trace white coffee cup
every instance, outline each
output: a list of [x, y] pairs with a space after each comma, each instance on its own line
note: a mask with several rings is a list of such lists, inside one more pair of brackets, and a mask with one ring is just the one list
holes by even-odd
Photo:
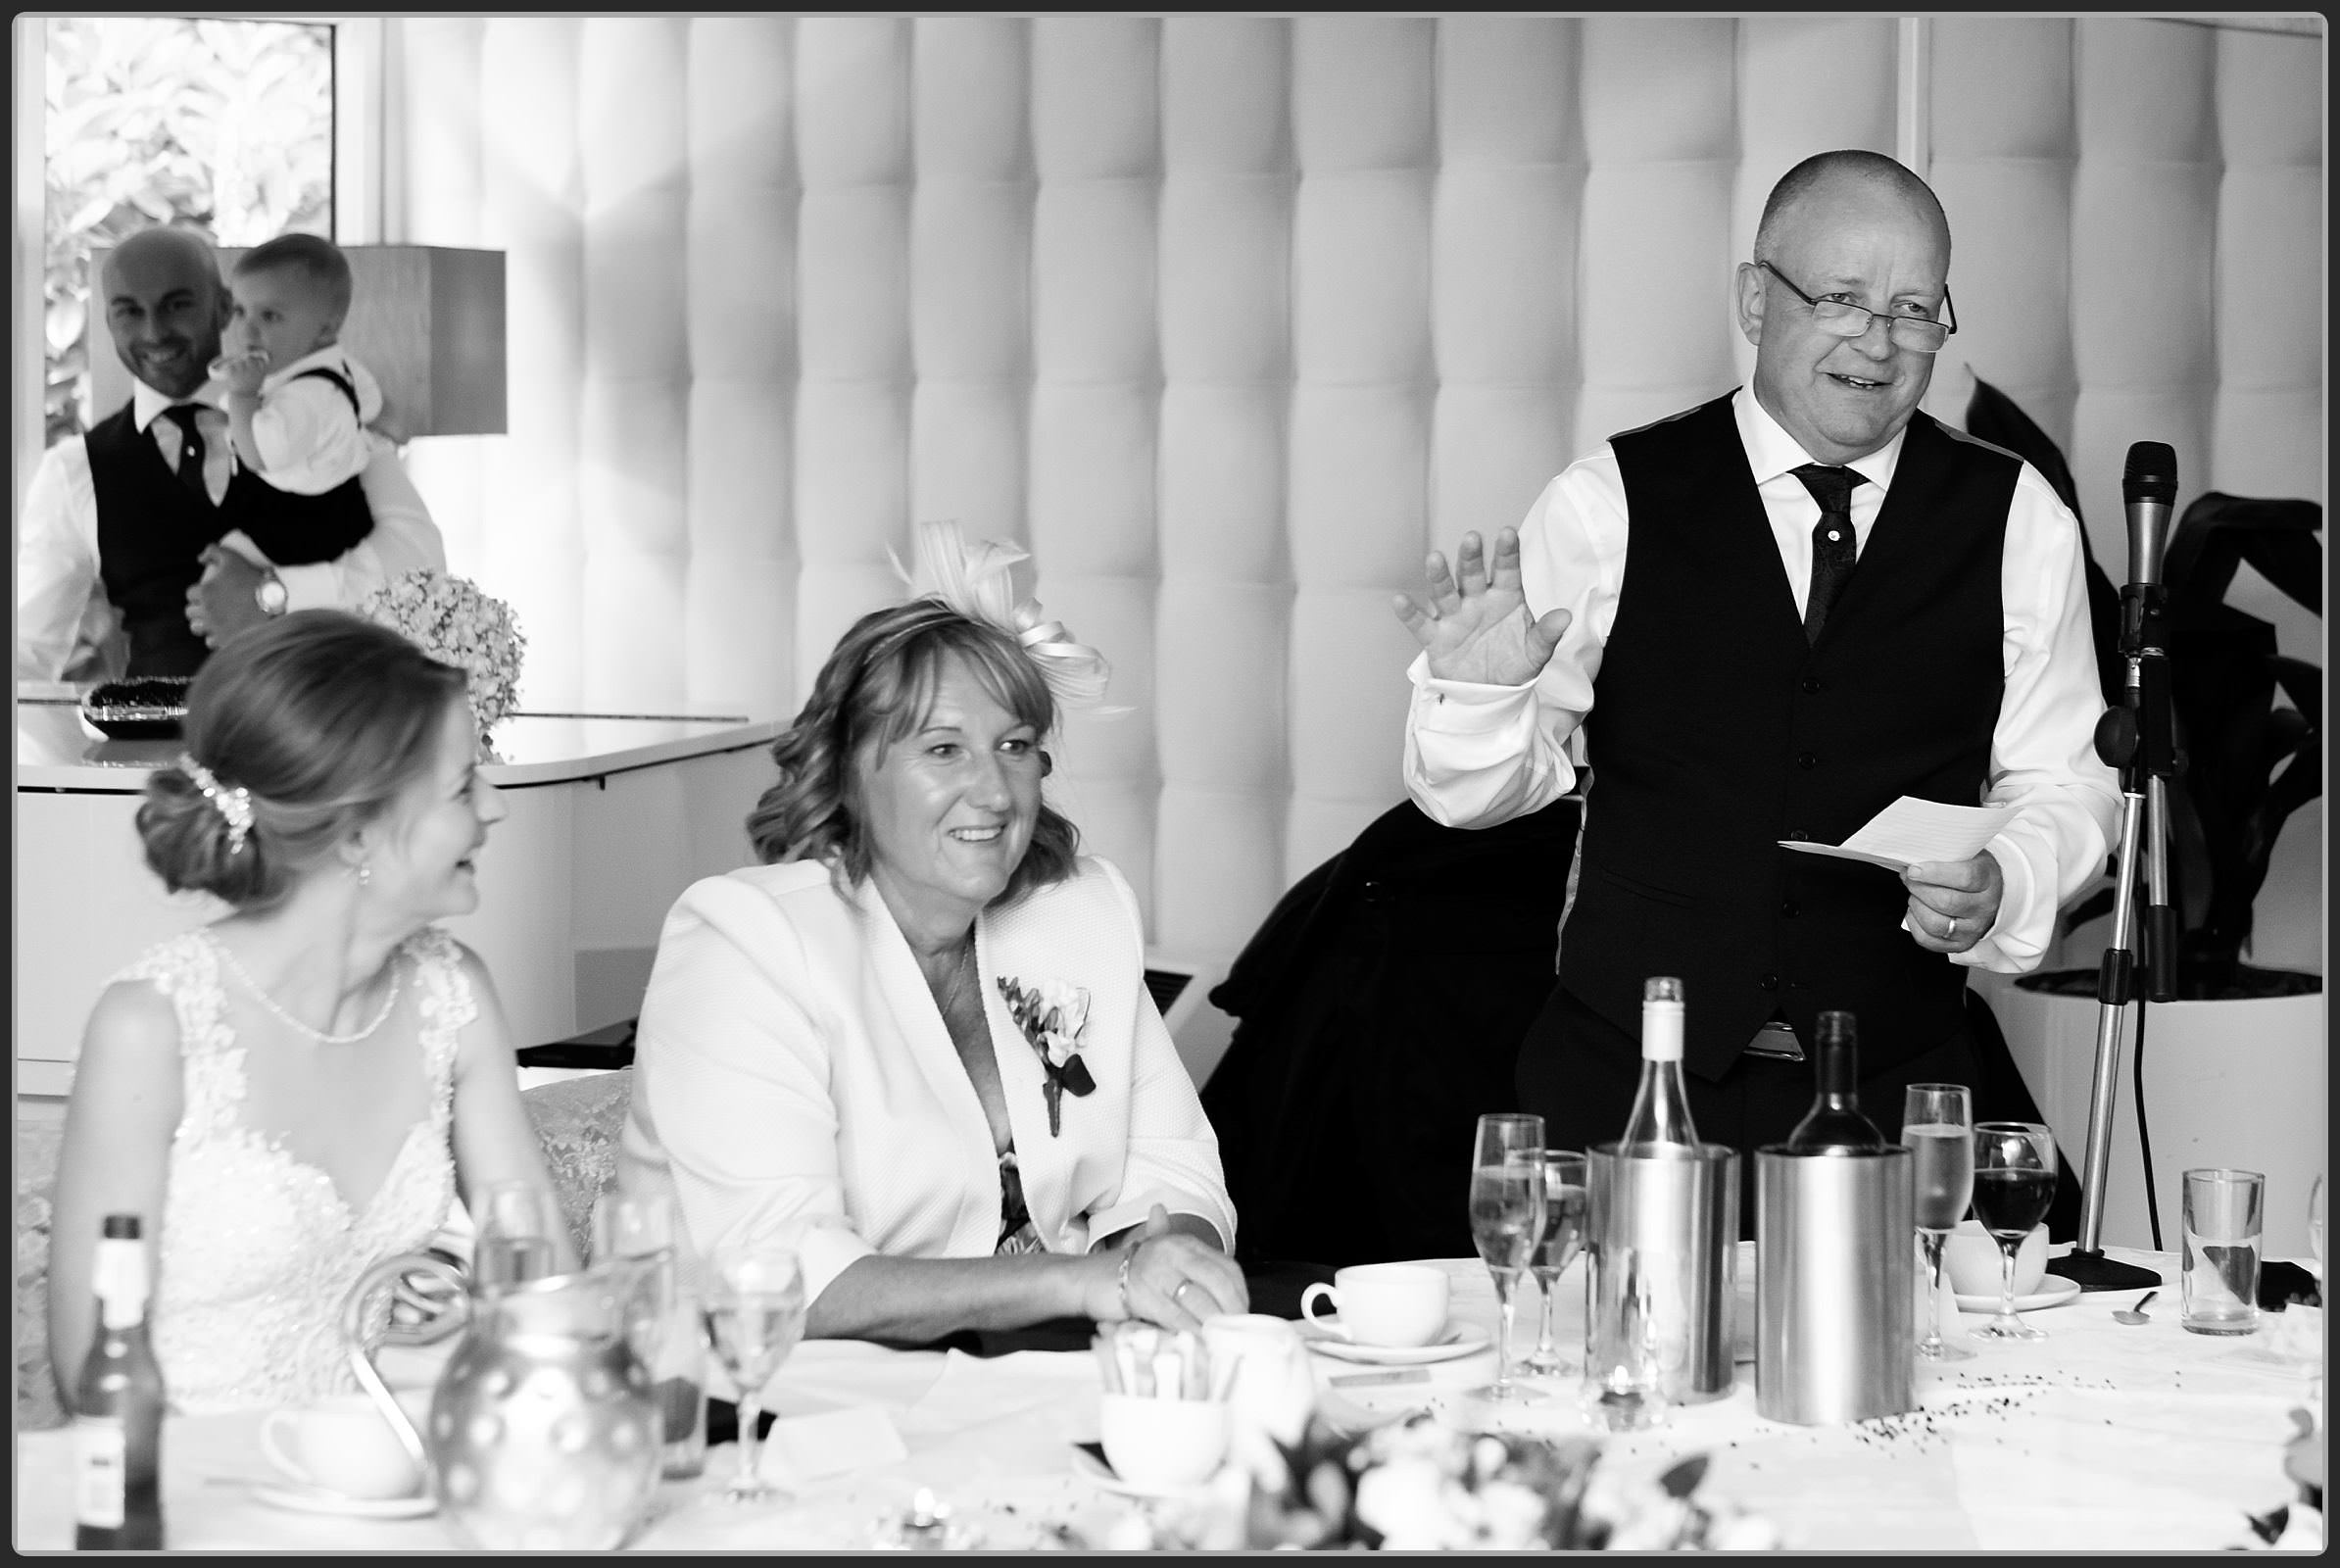
[[1153, 1397], [1107, 1392], [1099, 1396], [1099, 1440], [1109, 1464], [1119, 1478], [1142, 1488], [1175, 1489], [1195, 1486], [1210, 1477], [1226, 1456], [1229, 1433], [1228, 1406], [1220, 1401]]
[[[410, 1498], [420, 1492], [424, 1475], [369, 1395], [356, 1393], [331, 1396], [305, 1405], [269, 1410], [260, 1426], [260, 1446], [274, 1468], [297, 1483], [354, 1499]], [[428, 1390], [404, 1390], [395, 1396], [418, 1431], [424, 1431], [432, 1393]]]
[[[1944, 1269], [1956, 1294], [1973, 1297], [1986, 1296], [1996, 1302], [2003, 1293], [2002, 1259], [1998, 1244], [1976, 1220], [1967, 1219], [1944, 1241]], [[2017, 1297], [2029, 1295], [2039, 1287], [2048, 1259], [2048, 1240], [2046, 1226], [2035, 1227], [2020, 1245], [2017, 1253], [2014, 1283]]]
[[[1449, 1285], [1445, 1272], [1430, 1265], [1394, 1262], [1352, 1265], [1336, 1270], [1332, 1287], [1313, 1283], [1303, 1294], [1300, 1306], [1302, 1318], [1358, 1345], [1385, 1348], [1411, 1348], [1429, 1345], [1446, 1328]], [[1318, 1299], [1330, 1299], [1339, 1313], [1338, 1321], [1326, 1321], [1314, 1310]]]

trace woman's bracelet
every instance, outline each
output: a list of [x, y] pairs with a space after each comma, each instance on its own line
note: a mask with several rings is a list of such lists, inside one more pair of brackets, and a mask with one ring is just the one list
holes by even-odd
[[1142, 1239], [1134, 1242], [1125, 1249], [1117, 1273], [1117, 1287], [1122, 1317], [1126, 1320], [1132, 1317], [1129, 1291], [1130, 1271], [1136, 1255], [1143, 1243]]

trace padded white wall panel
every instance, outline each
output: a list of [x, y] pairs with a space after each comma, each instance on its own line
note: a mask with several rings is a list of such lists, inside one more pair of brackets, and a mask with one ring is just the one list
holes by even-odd
[[1941, 352], [1925, 407], [1935, 416], [1959, 424], [1977, 373], [2013, 398], [2071, 457], [2073, 409], [2079, 386], [2071, 327], [2073, 172], [2079, 155], [2072, 92], [2073, 30], [2071, 19], [1941, 16], [1930, 21], [1931, 60], [1927, 88], [1932, 158], [1928, 176], [1953, 223], [1951, 288], [1962, 308], [1958, 331]]
[[1582, 24], [1574, 19], [1493, 15], [1443, 17], [1438, 25], [1436, 101], [1438, 153], [1443, 171], [1524, 165], [1582, 165], [1584, 157], [1581, 102], [1576, 87]]
[[[2211, 29], [2113, 19], [2085, 19], [2075, 25], [2073, 91], [2080, 151], [2073, 181], [2073, 272], [2089, 283], [2072, 294], [2072, 330], [2080, 384], [2069, 452], [2077, 477], [2121, 475], [2128, 446], [2140, 439], [2164, 440], [2175, 449], [2182, 494], [2190, 499], [2207, 467], [2210, 422], [2209, 379], [2215, 372], [2212, 293], [2219, 158], [2208, 100], [2217, 39]], [[2107, 487], [2100, 506], [2084, 488], [2083, 510], [2100, 562], [2126, 560], [2119, 489]]]
[[781, 18], [696, 18], [689, 32], [687, 114], [689, 200], [686, 218], [686, 325], [690, 389], [687, 487], [689, 536], [682, 628], [688, 702], [702, 710], [756, 713], [793, 710], [795, 658], [785, 607], [793, 601], [799, 563], [792, 507], [798, 345], [796, 318], [799, 187], [795, 167], [794, 29]]
[[1290, 567], [1283, 524], [1286, 487], [1286, 426], [1290, 409], [1290, 390], [1282, 384], [1173, 383], [1165, 387], [1161, 413], [1159, 545], [1165, 584], [1189, 580], [1287, 587]]
[[796, 22], [798, 134], [802, 176], [807, 186], [906, 180], [910, 172], [911, 106], [909, 99], [910, 22], [898, 17], [808, 17]]
[[2216, 100], [2225, 172], [2219, 199], [2217, 271], [2218, 386], [2209, 476], [2229, 492], [2324, 499], [2327, 426], [2322, 395], [2328, 288], [2323, 143], [2325, 128], [2321, 50], [2280, 45], [2297, 41], [2236, 31], [2218, 34]]
[[[1139, 889], [1157, 945], [1204, 960], [1231, 958], [1280, 894], [1393, 802], [1410, 641], [1388, 609], [1429, 547], [1517, 522], [1549, 475], [1610, 435], [1719, 394], [1748, 368], [1728, 295], [1765, 193], [1789, 164], [1827, 145], [1894, 146], [1898, 20], [1872, 16], [1485, 16], [414, 19], [403, 23], [404, 235], [508, 251], [512, 434], [418, 444], [412, 456], [459, 564], [518, 605], [532, 641], [527, 698], [542, 707], [641, 700], [791, 711], [846, 623], [900, 594], [887, 555], [921, 516], [1029, 545], [1046, 608], [1113, 659], [1124, 715], [1072, 720], [1049, 790]], [[1928, 408], [1956, 422], [1977, 369], [2012, 392], [2072, 454], [2100, 546], [2118, 560], [2120, 460], [2135, 438], [2175, 442], [2187, 491], [2322, 492], [2322, 49], [2313, 42], [2129, 19], [1930, 18], [1930, 175], [1952, 216], [1962, 330], [1942, 356]]]
[[1729, 18], [1656, 18], [1612, 15], [1589, 17], [1583, 21], [1581, 91], [1587, 159], [1598, 165], [1656, 165], [1729, 158], [1736, 147], [1738, 24]]
[[481, 132], [488, 151], [483, 164], [480, 243], [506, 251], [508, 432], [489, 467], [486, 514], [490, 519], [483, 570], [493, 591], [510, 601], [529, 638], [524, 676], [525, 698], [533, 708], [569, 709], [584, 703], [588, 625], [584, 611], [584, 552], [578, 507], [584, 458], [579, 391], [585, 374], [582, 144], [577, 125], [583, 23], [570, 19], [494, 18], [485, 24], [480, 52]]
[[1160, 174], [1160, 24], [1150, 18], [1107, 17], [1044, 17], [1031, 23], [1032, 138], [1036, 164], [1043, 178], [1051, 181], [1154, 177]]
[[1424, 18], [1301, 16], [1296, 22], [1293, 39], [1292, 100], [1297, 163], [1309, 173], [1428, 167], [1436, 160], [1432, 83], [1437, 24]]
[[[485, 24], [478, 18], [431, 18], [408, 20], [397, 39], [400, 67], [389, 78], [388, 122], [406, 127], [394, 153], [396, 165], [385, 176], [386, 233], [414, 237], [428, 235], [430, 244], [480, 247], [484, 140], [481, 133], [480, 48]], [[485, 569], [489, 529], [486, 514], [487, 471], [501, 437], [444, 437], [414, 444], [406, 453], [410, 475], [426, 498], [446, 545], [450, 569], [479, 579]], [[533, 665], [524, 660], [522, 697]]]

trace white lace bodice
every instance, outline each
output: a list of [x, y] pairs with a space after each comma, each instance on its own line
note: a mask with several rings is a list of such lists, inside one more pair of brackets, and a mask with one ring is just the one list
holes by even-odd
[[457, 1191], [450, 1134], [458, 1032], [476, 1012], [454, 941], [433, 927], [410, 938], [401, 951], [416, 992], [422, 1064], [430, 1085], [429, 1111], [412, 1128], [364, 1212], [353, 1212], [327, 1174], [246, 1125], [245, 1053], [226, 1021], [216, 939], [201, 930], [157, 945], [116, 979], [148, 981], [173, 1004], [181, 1040], [183, 1108], [171, 1148], [153, 1315], [155, 1348], [173, 1408], [188, 1414], [293, 1403], [355, 1389], [340, 1326], [344, 1299], [360, 1273], [382, 1257], [421, 1248], [446, 1221]]

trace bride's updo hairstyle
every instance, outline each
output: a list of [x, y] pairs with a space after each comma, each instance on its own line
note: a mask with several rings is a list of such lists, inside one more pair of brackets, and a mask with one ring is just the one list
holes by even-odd
[[448, 705], [465, 699], [464, 673], [432, 660], [399, 633], [336, 610], [290, 612], [238, 635], [212, 654], [190, 684], [182, 746], [196, 772], [177, 762], [151, 773], [136, 819], [147, 862], [171, 891], [210, 892], [241, 910], [264, 909], [281, 901], [346, 835], [377, 816], [431, 764]]
[[[870, 612], [848, 629], [818, 673], [810, 696], [791, 727], [770, 748], [781, 773], [746, 820], [750, 839], [764, 863], [805, 859], [826, 861], [841, 891], [868, 876], [873, 858], [866, 831], [855, 813], [853, 761], [866, 745], [889, 746], [920, 729], [931, 710], [942, 670], [955, 655], [992, 698], [1046, 741], [1058, 716], [1048, 684], [1014, 637], [937, 602], [923, 598]], [[1078, 832], [1073, 823], [1043, 802], [1029, 846], [998, 902], [1010, 902], [1031, 888], [1064, 880], [1076, 870]]]

